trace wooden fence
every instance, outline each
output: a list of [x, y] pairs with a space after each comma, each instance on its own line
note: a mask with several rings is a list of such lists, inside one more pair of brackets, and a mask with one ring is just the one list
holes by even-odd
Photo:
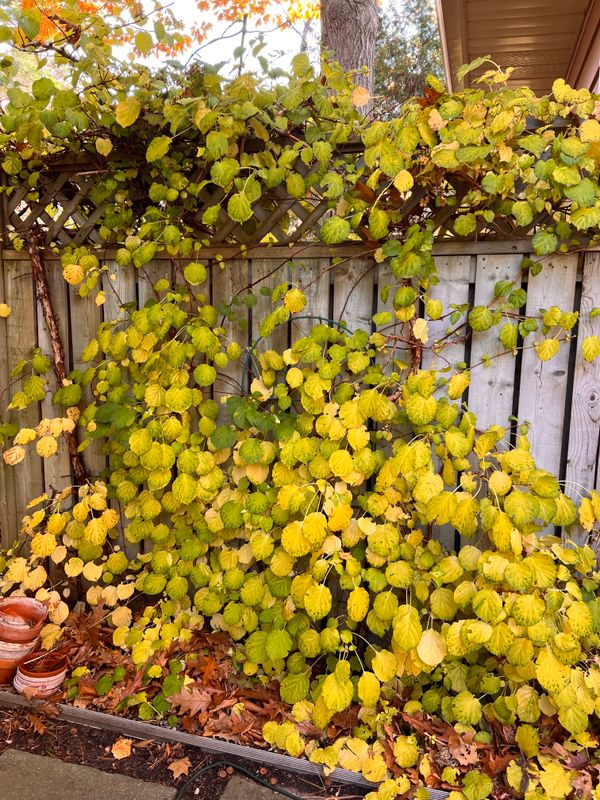
[[[515, 419], [530, 423], [532, 448], [540, 466], [558, 474], [566, 483], [567, 492], [575, 497], [582, 486], [600, 488], [599, 460], [600, 428], [600, 364], [584, 362], [574, 341], [549, 362], [541, 363], [532, 349], [523, 350], [516, 359], [509, 355], [493, 358], [501, 349], [493, 329], [444, 350], [443, 357], [424, 353], [423, 367], [438, 366], [464, 361], [474, 367], [467, 400], [481, 427], [495, 423], [515, 426]], [[392, 306], [381, 301], [379, 286], [390, 282], [389, 267], [376, 264], [360, 244], [335, 247], [314, 244], [249, 248], [243, 259], [237, 246], [223, 245], [202, 250], [198, 258], [211, 265], [208, 290], [213, 304], [228, 303], [236, 294], [247, 292], [250, 285], [258, 298], [255, 307], [240, 306], [234, 323], [226, 322], [237, 340], [252, 344], [259, 338], [258, 325], [271, 303], [259, 290], [290, 279], [302, 286], [308, 298], [306, 314], [346, 322], [350, 330], [371, 328], [372, 314]], [[50, 287], [70, 368], [81, 367], [81, 352], [101, 321], [122, 317], [121, 304], [133, 302], [141, 307], [152, 294], [152, 285], [160, 276], [173, 280], [174, 261], [157, 259], [142, 271], [121, 267], [107, 259], [108, 272], [103, 276], [106, 304], [97, 307], [92, 297], [84, 300], [63, 281], [59, 260], [46, 259]], [[528, 239], [514, 242], [441, 243], [433, 248], [440, 282], [429, 293], [445, 304], [488, 303], [498, 280], [519, 279], [521, 258], [531, 250]], [[32, 342], [49, 353], [48, 334], [35, 300], [30, 265], [26, 252], [0, 251], [0, 301], [12, 307], [11, 317], [0, 321], [0, 406], [4, 411], [10, 394], [22, 380], [11, 378], [11, 369], [21, 359], [31, 357]], [[528, 280], [527, 312], [556, 305], [583, 313], [600, 304], [600, 251], [550, 257], [540, 274]], [[15, 466], [0, 468], [0, 541], [5, 546], [14, 539], [28, 502], [49, 488], [59, 489], [71, 481], [66, 447], [62, 444], [57, 456], [43, 462], [34, 456]], [[281, 345], [299, 337], [315, 323], [313, 319], [297, 319], [287, 331], [277, 331], [270, 340], [258, 343], [258, 350]], [[247, 383], [243, 362], [227, 368], [214, 391], [228, 393]], [[21, 425], [35, 426], [40, 418], [55, 415], [48, 398], [39, 407], [9, 415]], [[85, 460], [92, 472], [104, 468], [104, 458], [96, 445], [85, 452]], [[599, 332], [600, 322], [586, 319], [577, 337]], [[447, 321], [430, 323], [431, 340], [445, 335]], [[483, 356], [491, 356], [489, 366], [482, 365]]]

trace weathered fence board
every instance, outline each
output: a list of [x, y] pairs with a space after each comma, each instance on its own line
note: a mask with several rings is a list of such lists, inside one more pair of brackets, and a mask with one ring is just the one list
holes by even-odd
[[[503, 352], [504, 348], [497, 339], [497, 330], [493, 329], [482, 332], [474, 332], [471, 345], [470, 364], [477, 367], [472, 371], [468, 399], [470, 409], [476, 416], [479, 428], [484, 429], [493, 424], [507, 425], [513, 410], [513, 398], [515, 374], [515, 359], [510, 355], [497, 355]], [[515, 281], [515, 287], [518, 287], [521, 260], [520, 256], [480, 255], [477, 258], [474, 299], [474, 305], [487, 305], [494, 296], [494, 289], [497, 282], [504, 280]], [[481, 363], [489, 357], [489, 367]]]
[[[572, 398], [568, 447], [565, 491], [574, 497], [578, 496], [583, 487], [590, 488], [594, 486], [598, 469], [598, 448], [600, 432], [600, 363], [596, 361], [589, 363], [579, 356], [576, 361], [573, 385], [570, 391]], [[590, 320], [589, 315], [591, 309], [600, 305], [600, 255], [596, 253], [585, 254], [582, 283], [581, 312], [583, 323], [579, 328], [578, 349], [583, 339], [592, 332], [598, 332], [597, 320]]]
[[[256, 354], [273, 347], [280, 350], [307, 333], [320, 320], [343, 321], [351, 332], [360, 328], [371, 332], [372, 313], [393, 310], [392, 301], [397, 284], [386, 263], [376, 264], [360, 244], [332, 248], [320, 244], [308, 246], [249, 247], [246, 259], [227, 247], [203, 249], [197, 257], [209, 266], [209, 280], [192, 291], [205, 295], [220, 309], [218, 323], [224, 325], [228, 336], [252, 347], [251, 354], [223, 368], [214, 389], [214, 399], [248, 388], [251, 376], [257, 374]], [[493, 423], [515, 426], [508, 420], [515, 412], [520, 422], [529, 422], [532, 449], [542, 467], [556, 471], [566, 464], [566, 489], [573, 494], [582, 486], [600, 485], [598, 458], [600, 407], [600, 365], [584, 363], [579, 352], [574, 364], [567, 344], [552, 361], [542, 364], [532, 349], [524, 350], [519, 363], [510, 356], [493, 357], [501, 350], [493, 330], [456, 343], [436, 355], [426, 348], [421, 366], [442, 369], [464, 361], [474, 366], [467, 398], [481, 429]], [[153, 285], [161, 277], [172, 285], [183, 282], [182, 267], [171, 259], [158, 257], [142, 270], [119, 267], [108, 252], [103, 282], [105, 305], [96, 306], [93, 297], [81, 299], [74, 288], [64, 285], [60, 263], [54, 256], [47, 260], [50, 287], [65, 345], [70, 368], [82, 368], [81, 353], [99, 323], [123, 319], [122, 303], [142, 305], [155, 296]], [[464, 317], [450, 324], [450, 304], [488, 304], [498, 280], [510, 279], [519, 285], [521, 256], [531, 249], [522, 242], [442, 243], [434, 247], [439, 280], [427, 294], [444, 302], [444, 318], [429, 323], [429, 346], [465, 321]], [[0, 299], [13, 309], [8, 321], [0, 320], [0, 392], [11, 383], [10, 370], [19, 358], [30, 358], [32, 342], [48, 353], [48, 336], [41, 315], [36, 308], [27, 253], [0, 252]], [[591, 251], [579, 259], [573, 255], [554, 257], [538, 277], [528, 277], [528, 312], [554, 305], [577, 311], [580, 294], [583, 313], [600, 304], [600, 253]], [[61, 447], [60, 456], [43, 463], [31, 457], [15, 467], [0, 467], [0, 541], [6, 545], [15, 535], [27, 501], [47, 487], [59, 488], [69, 482], [67, 450]], [[308, 298], [305, 310], [287, 325], [279, 326], [271, 336], [262, 339], [258, 323], [271, 308], [270, 300], [261, 290], [287, 281], [302, 288]], [[398, 323], [389, 328], [399, 337], [385, 370], [396, 370], [391, 361], [410, 361], [406, 340], [409, 326]], [[92, 471], [102, 469], [106, 462], [97, 442], [83, 454]], [[229, 319], [222, 313], [236, 295], [242, 298], [251, 290], [256, 296], [255, 304], [240, 302]], [[8, 415], [24, 424], [35, 425], [40, 416], [34, 407], [28, 411]], [[600, 321], [585, 319], [578, 338], [599, 331]], [[445, 544], [452, 545], [455, 533], [449, 528], [439, 533]], [[44, 417], [54, 413], [46, 399], [38, 411]], [[217, 255], [238, 256], [221, 267]], [[10, 390], [0, 395], [0, 405], [6, 405]], [[392, 287], [387, 297], [380, 291], [388, 284]], [[482, 364], [490, 356], [489, 367]]]
[[[558, 475], [561, 466], [562, 443], [564, 427], [567, 422], [564, 412], [567, 397], [569, 361], [569, 346], [566, 342], [555, 357], [547, 362], [540, 361], [532, 345], [523, 351], [520, 381], [518, 416], [520, 422], [531, 422], [530, 439], [539, 467]], [[526, 314], [535, 314], [539, 308], [549, 308], [560, 303], [560, 307], [565, 311], [574, 309], [578, 256], [574, 255], [554, 257], [537, 276], [531, 277], [528, 282]]]
[[[21, 360], [31, 360], [33, 347], [37, 340], [37, 324], [30, 265], [19, 261], [4, 261], [5, 301], [12, 310], [6, 329], [7, 368], [10, 383], [10, 371]], [[8, 539], [15, 536], [18, 529], [14, 515], [17, 511], [22, 515], [30, 500], [40, 495], [44, 489], [43, 461], [35, 456], [26, 459], [13, 467], [15, 473], [8, 478], [10, 488], [7, 496], [9, 519], [9, 530]], [[36, 427], [40, 419], [39, 409], [33, 405], [23, 410], [15, 411], [10, 414], [11, 420], [23, 427]], [[23, 371], [20, 378], [13, 385], [13, 391], [21, 388], [32, 372], [29, 364]]]

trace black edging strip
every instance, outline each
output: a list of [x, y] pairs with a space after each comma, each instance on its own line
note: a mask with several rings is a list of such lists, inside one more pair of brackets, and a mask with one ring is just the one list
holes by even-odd
[[[108, 730], [142, 740], [151, 739], [166, 742], [178, 742], [195, 747], [218, 756], [227, 755], [260, 763], [268, 767], [304, 774], [323, 776], [323, 768], [303, 758], [290, 756], [208, 737], [199, 736], [149, 723], [75, 707], [63, 704], [57, 704], [59, 719], [98, 729]], [[375, 789], [377, 785], [366, 780], [361, 774], [348, 770], [337, 768], [327, 776], [335, 782]], [[29, 701], [20, 695], [5, 691], [0, 691], [0, 708], [34, 708], [43, 702]], [[448, 797], [448, 792], [435, 789], [428, 789], [430, 800], [442, 800]]]

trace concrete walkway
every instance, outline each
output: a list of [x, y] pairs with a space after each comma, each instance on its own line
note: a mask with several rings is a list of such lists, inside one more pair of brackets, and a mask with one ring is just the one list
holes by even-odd
[[[56, 758], [46, 757], [11, 749], [0, 755], [0, 800], [175, 800], [176, 789], [114, 773], [109, 773], [90, 767], [64, 762]], [[245, 777], [234, 775], [229, 781], [220, 800], [282, 800], [282, 795], [275, 790], [268, 789]], [[194, 789], [190, 788], [189, 796], [194, 798]], [[217, 800], [217, 798], [198, 798], [198, 800]]]
[[4, 752], [0, 757], [0, 800], [174, 800], [176, 789], [114, 773], [108, 773], [89, 767], [67, 763], [55, 758], [45, 757], [11, 749]]

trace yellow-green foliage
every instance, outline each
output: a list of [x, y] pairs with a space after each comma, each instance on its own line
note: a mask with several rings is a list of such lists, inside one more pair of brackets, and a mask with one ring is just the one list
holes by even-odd
[[[430, 103], [411, 102], [394, 121], [365, 120], [352, 104], [352, 84], [330, 63], [318, 76], [305, 55], [296, 56], [286, 81], [263, 83], [246, 74], [228, 82], [202, 69], [158, 74], [122, 66], [116, 78], [105, 42], [91, 34], [80, 39], [80, 60], [70, 69], [66, 88], [43, 77], [28, 91], [12, 83], [1, 114], [0, 159], [10, 187], [29, 186], [28, 202], [38, 202], [55, 156], [85, 148], [99, 163], [91, 200], [106, 205], [97, 230], [122, 268], [141, 269], [163, 249], [179, 263], [175, 290], [166, 279], [155, 284], [155, 298], [117, 324], [104, 323], [82, 354], [88, 368], [75, 371], [53, 397], [64, 412], [34, 428], [3, 428], [6, 463], [17, 464], [34, 445], [39, 457], [53, 458], [59, 436], [79, 425], [83, 446], [101, 440], [110, 469], [85, 485], [33, 500], [18, 543], [0, 558], [2, 593], [27, 591], [50, 602], [51, 620], [42, 633], [46, 648], [58, 642], [68, 609], [59, 591], [79, 580], [90, 603], [109, 607], [114, 640], [140, 666], [200, 626], [227, 631], [236, 645], [234, 661], [249, 679], [276, 680], [295, 720], [265, 725], [265, 741], [328, 766], [343, 765], [382, 783], [379, 798], [389, 800], [429, 774], [426, 742], [406, 730], [386, 751], [386, 728], [400, 712], [437, 715], [482, 744], [496, 725], [512, 730], [523, 757], [509, 765], [505, 776], [511, 789], [530, 798], [566, 798], [572, 790], [572, 768], [540, 751], [537, 724], [549, 721], [569, 752], [594, 747], [600, 703], [600, 674], [595, 658], [600, 630], [595, 553], [547, 533], [579, 522], [589, 532], [600, 518], [600, 497], [593, 492], [577, 508], [553, 476], [537, 468], [523, 430], [510, 449], [502, 427], [481, 431], [461, 400], [471, 379], [463, 364], [443, 374], [407, 368], [395, 359], [389, 326], [409, 322], [412, 346], [430, 345], [428, 321], [442, 318], [476, 332], [494, 328], [507, 352], [531, 345], [547, 361], [572, 337], [578, 314], [555, 307], [524, 313], [527, 292], [501, 280], [488, 304], [445, 309], [427, 294], [435, 279], [431, 240], [441, 221], [461, 238], [487, 228], [535, 230], [532, 245], [539, 262], [524, 261], [523, 271], [540, 272], [544, 257], [583, 244], [597, 234], [600, 130], [594, 96], [557, 80], [549, 97], [503, 87], [508, 75], [494, 70], [465, 92], [450, 95], [433, 79]], [[219, 322], [236, 307], [213, 309], [201, 292], [207, 273], [196, 252], [230, 221], [244, 225], [248, 238], [262, 225], [252, 206], [282, 187], [309, 212], [321, 200], [331, 209], [315, 234], [329, 245], [368, 238], [378, 262], [389, 261], [394, 312], [376, 315], [374, 334], [321, 324], [283, 353], [229, 341]], [[63, 278], [88, 297], [106, 269], [91, 246], [62, 250]], [[209, 395], [220, 369], [241, 358], [259, 364], [249, 392], [230, 397], [222, 408]], [[39, 351], [15, 370], [28, 376], [9, 404], [15, 411], [44, 399], [49, 361]], [[284, 284], [274, 292], [274, 310], [260, 321], [261, 338], [299, 313], [311, 314], [300, 287]], [[474, 768], [463, 780], [449, 767], [443, 781], [456, 788], [455, 800], [482, 800], [492, 792], [492, 779]], [[300, 731], [320, 731], [354, 702], [361, 706], [355, 734], [332, 743]], [[446, 553], [434, 536], [446, 524], [470, 541], [456, 553]], [[600, 352], [597, 336], [590, 332], [583, 344], [583, 357], [591, 362]], [[121, 532], [127, 542], [144, 546], [131, 562], [117, 543]], [[134, 617], [126, 601], [145, 596], [146, 608]], [[49, 580], [49, 559], [65, 575]], [[17, 232], [12, 232], [13, 247], [26, 245]]]
[[[82, 576], [92, 584], [86, 594], [89, 604], [105, 603], [112, 611], [115, 646], [130, 648], [134, 662], [143, 665], [172, 642], [204, 624], [228, 632], [239, 647], [236, 661], [247, 675], [280, 680], [282, 698], [320, 729], [355, 700], [362, 705], [363, 738], [375, 743], [382, 715], [401, 687], [408, 708], [439, 715], [462, 731], [474, 728], [486, 737], [490, 720], [519, 727], [524, 751], [535, 750], [528, 727], [546, 715], [584, 746], [600, 703], [600, 675], [592, 655], [600, 632], [594, 552], [539, 532], [550, 524], [569, 529], [578, 519], [577, 509], [551, 474], [537, 468], [524, 434], [507, 450], [502, 427], [477, 432], [474, 416], [461, 406], [456, 380], [449, 400], [445, 378], [425, 370], [406, 377], [384, 373], [385, 339], [380, 333], [348, 332], [321, 324], [282, 353], [269, 350], [257, 356], [261, 369], [248, 396], [230, 396], [223, 410], [204, 394], [229, 346], [214, 308], [201, 302], [191, 313], [189, 289], [180, 288], [134, 312], [127, 328], [104, 326], [86, 350], [90, 367], [78, 376], [94, 395], [79, 420], [90, 439], [101, 438], [110, 463], [108, 481], [65, 492], [52, 502], [44, 498], [24, 523], [32, 554], [8, 553], [3, 569], [2, 591], [28, 590], [57, 601], [46, 587], [46, 558], [63, 564], [67, 577]], [[323, 748], [288, 731], [284, 737], [268, 730], [265, 737], [328, 765], [357, 765], [369, 779], [383, 780], [388, 773], [381, 752], [356, 738]], [[423, 534], [447, 523], [472, 542], [453, 555]], [[144, 553], [130, 562], [115, 544], [120, 519], [108, 501], [121, 503], [126, 541], [144, 544]], [[593, 492], [581, 507], [581, 521], [589, 529], [600, 517], [600, 497]], [[400, 768], [410, 767], [417, 757], [415, 742], [398, 740], [394, 755]], [[122, 602], [138, 591], [154, 602], [135, 620]], [[44, 632], [46, 646], [60, 637], [60, 614]]]

